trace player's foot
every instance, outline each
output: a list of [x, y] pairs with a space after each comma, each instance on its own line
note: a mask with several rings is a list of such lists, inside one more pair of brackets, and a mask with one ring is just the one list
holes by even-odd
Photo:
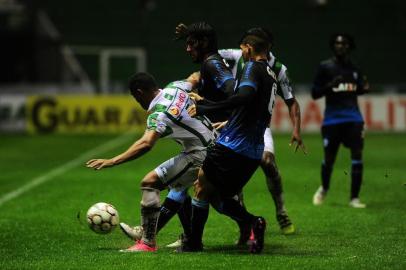
[[262, 217], [257, 217], [253, 223], [251, 229], [251, 233], [249, 241], [249, 250], [251, 253], [258, 254], [262, 252], [264, 245], [264, 236], [266, 228], [266, 222], [264, 218]]
[[191, 241], [185, 238], [182, 240], [181, 246], [176, 249], [177, 254], [178, 253], [191, 252], [199, 252], [203, 251], [203, 245], [200, 241], [200, 243], [194, 243]]
[[121, 223], [119, 224], [121, 229], [124, 233], [125, 235], [131, 239], [136, 241], [141, 240], [143, 232], [143, 230], [142, 226], [138, 226], [132, 227], [124, 223]]
[[148, 245], [142, 241], [140, 240], [136, 242], [136, 244], [124, 250], [119, 250], [122, 252], [153, 252], [157, 251], [157, 247], [155, 245], [153, 246]]
[[321, 185], [316, 192], [313, 197], [313, 204], [316, 205], [321, 205], [324, 201], [325, 197], [327, 193], [323, 188]]
[[166, 247], [171, 248], [177, 248], [181, 246], [182, 245], [182, 241], [185, 241], [182, 239], [184, 239], [187, 237], [182, 233], [176, 241], [170, 244], [166, 245]]
[[366, 208], [366, 204], [362, 203], [361, 202], [359, 198], [354, 198], [350, 201], [349, 205], [350, 207], [357, 208]]
[[277, 220], [279, 224], [282, 234], [287, 235], [289, 235], [295, 233], [295, 228], [289, 217], [285, 211], [282, 212], [277, 214], [276, 217]]
[[240, 234], [239, 238], [236, 242], [236, 245], [239, 246], [243, 246], [245, 247], [247, 245], [250, 238], [251, 232], [251, 224], [246, 224], [248, 225], [240, 225]]

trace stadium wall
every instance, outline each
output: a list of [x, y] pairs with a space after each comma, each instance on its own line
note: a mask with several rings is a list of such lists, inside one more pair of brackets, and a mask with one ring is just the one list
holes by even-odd
[[[30, 134], [47, 133], [66, 133], [70, 134], [81, 133], [120, 133], [132, 129], [143, 130], [145, 126], [146, 113], [139, 105], [126, 95], [100, 95], [96, 96], [82, 95], [2, 95], [0, 99], [0, 132], [22, 132]], [[370, 131], [399, 132], [406, 132], [406, 95], [370, 95], [359, 98], [359, 105], [364, 117], [366, 129]], [[302, 132], [318, 132], [323, 118], [324, 100], [313, 101], [308, 95], [297, 95], [301, 107], [302, 123]], [[282, 100], [278, 99], [275, 105], [272, 121], [272, 129], [276, 132], [289, 132], [291, 128], [288, 111]]]

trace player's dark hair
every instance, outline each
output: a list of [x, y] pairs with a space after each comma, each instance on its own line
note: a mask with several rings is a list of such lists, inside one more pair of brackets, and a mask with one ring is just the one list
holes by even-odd
[[204, 52], [217, 52], [218, 50], [217, 37], [216, 33], [214, 29], [211, 25], [206, 22], [197, 22], [187, 26], [187, 32], [185, 36], [185, 38], [190, 39], [188, 40], [193, 40], [199, 48], [201, 50]]
[[247, 30], [243, 35], [240, 40], [240, 45], [242, 41], [246, 36], [251, 35], [256, 36], [262, 39], [267, 41], [269, 43], [270, 47], [273, 46], [274, 42], [274, 38], [272, 32], [268, 29], [261, 27], [255, 27]]
[[329, 43], [330, 49], [332, 49], [334, 48], [334, 44], [339, 36], [341, 36], [347, 41], [349, 45], [349, 49], [352, 50], [356, 49], [355, 41], [352, 35], [351, 35], [347, 33], [343, 33], [337, 32], [339, 33], [334, 33], [330, 38]]
[[269, 50], [269, 45], [268, 41], [261, 38], [257, 36], [253, 35], [247, 35], [241, 40], [240, 44], [248, 44], [252, 46], [254, 50], [255, 53], [264, 53], [268, 54]]
[[135, 94], [137, 89], [140, 89], [144, 91], [151, 91], [156, 89], [157, 88], [157, 84], [155, 79], [151, 74], [143, 72], [141, 72], [134, 74], [129, 80], [128, 85], [131, 95]]

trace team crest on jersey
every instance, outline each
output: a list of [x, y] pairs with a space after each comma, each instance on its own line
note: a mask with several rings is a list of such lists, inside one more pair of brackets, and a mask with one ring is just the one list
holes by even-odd
[[357, 72], [353, 72], [353, 76], [356, 81], [358, 78], [358, 73]]
[[168, 110], [170, 114], [174, 116], [178, 116], [180, 113], [180, 111], [177, 107], [173, 106], [170, 108], [168, 109], [170, 110]]

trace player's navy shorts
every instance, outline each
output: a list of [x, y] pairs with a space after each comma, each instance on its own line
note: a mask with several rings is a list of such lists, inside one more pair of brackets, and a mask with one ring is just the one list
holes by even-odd
[[364, 126], [362, 122], [347, 122], [349, 123], [344, 123], [332, 125], [322, 126], [321, 130], [323, 139], [324, 148], [328, 149], [332, 149], [338, 147], [342, 143], [346, 147], [352, 149], [362, 149], [364, 144], [364, 133], [363, 135]]
[[260, 164], [260, 160], [252, 159], [237, 153], [226, 147], [220, 144], [216, 144], [208, 150], [207, 155], [202, 167], [207, 180], [215, 187], [221, 196], [231, 197], [237, 194], [249, 180]]

